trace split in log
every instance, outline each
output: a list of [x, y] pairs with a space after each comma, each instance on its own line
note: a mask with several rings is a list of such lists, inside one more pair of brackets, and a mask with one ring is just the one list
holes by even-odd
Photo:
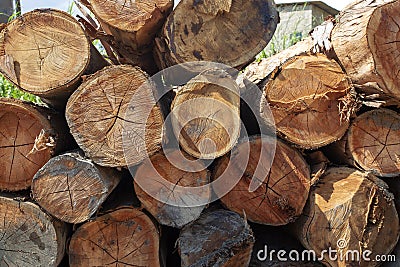
[[78, 266], [100, 266], [113, 265], [136, 266], [160, 266], [159, 253], [159, 236], [158, 229], [147, 215], [139, 210], [134, 208], [122, 208], [97, 218], [93, 221], [83, 224], [72, 236], [69, 247], [69, 261], [71, 267]]
[[49, 160], [35, 175], [32, 182], [32, 194], [35, 201], [48, 212], [55, 217], [63, 221], [74, 224], [83, 222], [89, 219], [98, 210], [101, 205], [116, 186], [120, 180], [120, 176], [118, 172], [103, 167], [97, 166], [77, 152], [62, 154]]
[[[278, 69], [273, 73], [264, 90], [265, 96], [261, 101], [268, 101], [274, 117], [277, 130], [279, 134], [292, 143], [302, 148], [311, 149], [315, 149], [329, 144], [341, 138], [345, 133], [349, 126], [348, 118], [352, 111], [351, 85], [347, 77], [336, 62], [327, 58], [325, 55], [319, 54], [315, 55], [305, 55], [297, 56], [287, 61]], [[266, 123], [270, 120], [267, 112]], [[261, 107], [266, 106], [261, 103]], [[264, 116], [262, 111], [261, 116]]]
[[142, 69], [151, 74], [157, 72], [157, 67], [154, 61], [152, 49], [154, 40], [156, 33], [160, 30], [173, 7], [173, 0], [130, 1], [104, 0], [90, 0], [89, 7], [92, 12], [100, 23], [102, 28], [107, 34], [112, 35], [116, 42], [115, 47], [118, 53], [126, 60], [130, 63], [140, 66]]
[[386, 109], [377, 109], [362, 114], [355, 119], [350, 128], [348, 134], [348, 146], [349, 152], [354, 160], [356, 165], [367, 171], [371, 171], [376, 175], [384, 177], [394, 177], [400, 175], [400, 115], [394, 111]]
[[233, 212], [224, 210], [217, 210], [202, 214], [199, 219], [184, 227], [181, 232], [178, 242], [178, 247], [181, 258], [181, 263], [182, 267], [193, 266], [212, 266], [237, 267], [248, 266], [250, 259], [254, 243], [254, 239], [252, 231], [246, 221], [237, 214]]
[[[167, 204], [152, 197], [155, 196], [161, 196], [160, 191], [171, 188], [172, 191], [167, 193], [169, 198], [181, 198], [186, 203], [185, 199], [192, 198], [192, 203], [197, 197], [202, 202], [208, 202], [211, 197], [211, 188], [203, 190], [201, 196], [194, 196], [184, 192], [175, 192], [176, 185], [187, 187], [200, 187], [208, 184], [210, 177], [205, 165], [201, 161], [197, 161], [185, 153], [178, 150], [166, 150], [165, 154], [160, 152], [155, 154], [139, 166], [134, 178], [135, 182], [135, 191], [139, 199], [143, 205], [157, 220], [160, 224], [180, 228], [198, 218], [205, 207], [204, 205], [189, 207], [181, 207]], [[146, 189], [151, 191], [144, 191], [140, 186], [145, 186]], [[167, 184], [163, 181], [171, 183], [173, 187]], [[184, 170], [178, 167], [184, 165]]]
[[237, 142], [240, 135], [241, 124], [240, 117], [240, 95], [238, 86], [233, 78], [224, 71], [214, 70], [203, 72], [191, 80], [177, 92], [171, 108], [171, 120], [174, 133], [178, 137], [181, 147], [189, 154], [197, 158], [206, 159], [213, 159], [223, 155], [230, 151]]
[[[310, 171], [309, 167], [299, 152], [278, 140], [274, 156], [270, 145], [265, 145], [260, 137], [252, 137], [248, 142], [244, 142], [238, 145], [232, 152], [231, 158], [227, 155], [220, 159], [215, 168], [216, 170], [213, 176], [214, 181], [222, 176], [231, 177], [242, 177], [231, 191], [221, 198], [222, 203], [231, 210], [241, 214], [244, 211], [249, 221], [270, 225], [284, 225], [294, 221], [301, 213], [308, 197], [310, 186]], [[261, 184], [255, 191], [251, 192], [250, 187], [253, 179], [259, 180]], [[215, 187], [216, 194], [224, 191]], [[248, 164], [242, 170], [241, 166], [247, 162], [248, 157]]]
[[153, 154], [159, 150], [162, 138], [163, 116], [159, 107], [156, 103], [153, 93], [154, 88], [150, 84], [148, 75], [139, 68], [125, 65], [107, 67], [89, 77], [72, 95], [68, 101], [66, 109], [66, 118], [72, 134], [80, 147], [94, 162], [102, 166], [111, 167], [121, 167], [138, 164], [149, 155]]
[[53, 114], [42, 112], [47, 110], [31, 104], [17, 100], [12, 99], [0, 98], [0, 156], [1, 160], [0, 167], [0, 189], [7, 191], [17, 191], [26, 189], [30, 187], [33, 176], [55, 153], [60, 151], [64, 145], [67, 145], [67, 141], [60, 132], [67, 131], [60, 123], [53, 123], [53, 119], [58, 120]]
[[[318, 187], [312, 190], [302, 217], [296, 221], [297, 237], [307, 249], [314, 250], [318, 256], [324, 258], [323, 262], [328, 265], [342, 267], [350, 265], [367, 267], [378, 265], [376, 261], [367, 261], [363, 256], [366, 249], [372, 252], [366, 256], [374, 260], [376, 255], [385, 255], [391, 252], [398, 240], [399, 234], [399, 221], [392, 194], [388, 192], [388, 186], [381, 180], [370, 174], [360, 172], [355, 169], [341, 167], [330, 169], [324, 174]], [[338, 251], [336, 260], [327, 253], [321, 254], [323, 250], [329, 249]], [[357, 251], [360, 255], [352, 255], [350, 251]]]
[[275, 5], [272, 0], [256, 0], [252, 1], [240, 0], [224, 0], [218, 1], [208, 0], [204, 1], [190, 0], [182, 0], [168, 18], [159, 39], [156, 39], [156, 57], [162, 69], [179, 63], [195, 61], [206, 61], [223, 63], [232, 67], [239, 67], [253, 60], [256, 55], [266, 46], [274, 34], [279, 18]]
[[45, 99], [50, 104], [58, 108], [64, 107], [68, 97], [77, 87], [81, 81], [81, 75], [90, 74], [100, 69], [108, 64], [93, 46], [78, 22], [71, 16], [64, 12], [50, 9], [43, 9], [29, 12], [11, 21], [0, 33], [0, 71], [12, 82], [24, 90]]
[[0, 228], [1, 241], [0, 242], [0, 266], [58, 266], [64, 256], [67, 234], [67, 229], [65, 224], [54, 219], [47, 215], [36, 205], [30, 202], [25, 202], [2, 196], [0, 196], [0, 214], [2, 221]]
[[379, 1], [368, 1], [358, 0], [348, 6], [340, 13], [337, 24], [334, 28], [331, 37], [334, 50], [337, 57], [354, 84], [362, 90], [368, 92], [381, 94], [384, 97], [392, 97], [400, 99], [400, 81], [399, 77], [400, 69], [400, 1], [395, 0]]

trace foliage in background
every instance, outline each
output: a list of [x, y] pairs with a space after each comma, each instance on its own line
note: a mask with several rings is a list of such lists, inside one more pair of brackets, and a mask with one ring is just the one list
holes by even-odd
[[[300, 12], [305, 11], [309, 5], [306, 1], [303, 5], [294, 5], [286, 22], [287, 23], [280, 23], [274, 35], [266, 48], [256, 57], [259, 62], [262, 58], [266, 58], [274, 55], [294, 45], [298, 42], [302, 40], [306, 37], [308, 33], [302, 32], [300, 25], [304, 24], [304, 17], [297, 16], [296, 12]], [[316, 17], [312, 16], [312, 25], [308, 25], [311, 29], [315, 25], [319, 25], [324, 21], [324, 17]]]
[[0, 74], [0, 97], [2, 97], [13, 98], [31, 102], [38, 104], [43, 104], [43, 103], [40, 98], [31, 94], [24, 92], [19, 89], [13, 84], [7, 80], [4, 76]]

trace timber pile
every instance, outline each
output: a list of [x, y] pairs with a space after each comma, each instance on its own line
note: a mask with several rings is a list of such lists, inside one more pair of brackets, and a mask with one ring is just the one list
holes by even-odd
[[[280, 19], [272, 0], [182, 0], [174, 10], [172, 0], [130, 1], [81, 0], [79, 6], [84, 16], [77, 20], [63, 12], [50, 9], [34, 10], [3, 25], [0, 34], [0, 72], [20, 89], [41, 97], [47, 106], [39, 106], [16, 100], [0, 99], [0, 239], [0, 266], [338, 266], [377, 266], [381, 262], [330, 257], [324, 251], [330, 248], [344, 254], [356, 251], [373, 259], [377, 255], [399, 254], [400, 122], [400, 0], [357, 1], [346, 8], [335, 21], [330, 19], [313, 32], [312, 36], [269, 58], [249, 64], [270, 40]], [[192, 78], [180, 84], [170, 84], [171, 76], [162, 81], [174, 91], [158, 101], [162, 88], [152, 82], [150, 76], [163, 69], [185, 62], [202, 60], [223, 63], [243, 72], [240, 77], [225, 70], [209, 69], [201, 73], [183, 68]], [[276, 253], [281, 249], [301, 252], [305, 249], [316, 251], [316, 258], [299, 258], [283, 262]], [[91, 43], [97, 38], [108, 55], [102, 56]], [[185, 190], [201, 189], [197, 195], [185, 195]], [[333, 29], [332, 33], [320, 35], [321, 30]], [[256, 92], [249, 90], [251, 81], [255, 84]], [[268, 129], [268, 135], [262, 135], [261, 129]], [[172, 136], [180, 146], [174, 148]], [[244, 136], [247, 129], [253, 136]], [[398, 266], [399, 261], [386, 266]]]

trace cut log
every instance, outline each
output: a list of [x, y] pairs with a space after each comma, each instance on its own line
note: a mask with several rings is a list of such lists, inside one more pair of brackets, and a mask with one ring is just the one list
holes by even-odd
[[81, 75], [90, 74], [100, 69], [108, 64], [93, 46], [78, 22], [71, 16], [64, 12], [50, 9], [43, 9], [29, 12], [11, 21], [0, 33], [0, 71], [12, 82], [24, 90], [43, 98], [50, 104], [60, 108], [66, 103], [68, 97], [81, 81]]
[[[326, 145], [340, 139], [345, 133], [349, 126], [349, 116], [352, 112], [353, 100], [351, 97], [351, 85], [347, 77], [336, 62], [327, 58], [325, 55], [318, 54], [316, 55], [305, 55], [297, 56], [289, 60], [273, 73], [270, 79], [264, 88], [265, 98], [262, 99], [263, 102], [267, 101], [274, 117], [277, 130], [280, 135], [292, 143], [302, 148], [311, 149], [315, 149]], [[270, 119], [267, 111], [265, 121], [268, 123]], [[260, 106], [265, 107], [265, 103]], [[264, 118], [263, 111], [261, 117]]]
[[149, 155], [154, 154], [160, 147], [162, 137], [163, 117], [160, 109], [155, 100], [153, 93], [153, 88], [150, 84], [148, 75], [139, 68], [125, 65], [107, 67], [91, 76], [75, 91], [68, 101], [66, 109], [66, 118], [72, 134], [80, 147], [94, 162], [102, 166], [111, 167], [123, 167], [127, 165], [136, 165]]
[[74, 152], [61, 155], [50, 159], [35, 175], [32, 182], [32, 196], [37, 203], [48, 212], [55, 217], [63, 221], [74, 224], [83, 222], [87, 220], [98, 210], [101, 205], [116, 186], [120, 180], [120, 175], [116, 171], [95, 165], [89, 160], [84, 158], [80, 153]]
[[[214, 190], [226, 207], [235, 212], [240, 213], [244, 211], [249, 221], [270, 225], [283, 225], [294, 221], [301, 213], [308, 197], [310, 186], [310, 171], [309, 167], [299, 152], [279, 140], [276, 144], [275, 156], [269, 143], [265, 144], [260, 137], [252, 137], [248, 142], [244, 142], [238, 145], [232, 152], [231, 157], [227, 155], [222, 158], [215, 167], [216, 171], [213, 175], [213, 180], [224, 177], [242, 177], [231, 191], [222, 197], [218, 192], [224, 192], [223, 188], [215, 187]], [[257, 179], [261, 185], [254, 191], [249, 190], [253, 179]], [[247, 166], [240, 166], [247, 163]], [[220, 185], [223, 187], [227, 185]]]
[[394, 177], [400, 175], [400, 115], [394, 111], [386, 109], [377, 109], [362, 114], [355, 119], [350, 128], [348, 134], [348, 148], [350, 153], [356, 164], [365, 170], [373, 172], [376, 175], [384, 177]]
[[[363, 173], [355, 169], [341, 167], [329, 169], [321, 179], [320, 185], [311, 191], [310, 197], [305, 209], [304, 214], [296, 223], [298, 238], [308, 250], [314, 250], [318, 257], [323, 257], [323, 262], [330, 266], [375, 266], [379, 263], [375, 261], [375, 255], [385, 255], [391, 252], [398, 240], [399, 234], [399, 221], [392, 194], [388, 192], [388, 185], [371, 174]], [[330, 257], [328, 252], [323, 254], [323, 250], [330, 250], [337, 250], [337, 258]], [[359, 254], [354, 255], [354, 251]]]
[[[197, 161], [185, 153], [178, 150], [168, 150], [164, 153], [160, 152], [154, 155], [140, 165], [134, 177], [135, 183], [135, 191], [139, 199], [143, 205], [157, 220], [160, 224], [180, 228], [198, 218], [206, 205], [196, 205], [193, 203], [193, 207], [181, 207], [174, 205], [170, 205], [153, 197], [158, 197], [162, 198], [162, 192], [166, 192], [165, 201], [174, 201], [175, 198], [182, 198], [176, 201], [176, 203], [183, 202], [189, 204], [189, 202], [195, 202], [197, 198], [200, 202], [206, 202], [207, 204], [211, 197], [211, 188], [205, 189], [200, 196], [195, 196], [188, 192], [183, 192], [180, 190], [175, 190], [176, 186], [189, 187], [199, 187], [208, 184], [210, 177], [205, 165], [201, 161]], [[184, 166], [184, 169], [179, 167]]]
[[174, 133], [178, 137], [181, 147], [189, 154], [197, 158], [206, 159], [213, 159], [223, 155], [230, 151], [237, 142], [240, 135], [240, 95], [238, 86], [229, 74], [224, 71], [214, 70], [204, 72], [192, 79], [178, 91], [171, 107], [171, 120]]
[[12, 99], [0, 98], [0, 156], [1, 160], [0, 177], [0, 189], [8, 191], [17, 191], [26, 189], [30, 187], [33, 176], [54, 154], [61, 151], [68, 141], [64, 137], [62, 131], [68, 131], [59, 123], [54, 123], [54, 121], [59, 119], [47, 110], [22, 101]]
[[235, 267], [248, 266], [250, 259], [254, 243], [254, 239], [252, 231], [246, 221], [237, 214], [233, 212], [224, 210], [217, 210], [203, 214], [200, 218], [182, 229], [178, 242], [178, 247], [181, 258], [181, 263], [182, 267], [191, 266], [216, 266]]
[[2, 221], [0, 228], [0, 234], [2, 237], [0, 243], [0, 266], [58, 266], [64, 256], [66, 243], [67, 233], [66, 225], [54, 219], [47, 215], [36, 205], [30, 202], [23, 202], [6, 197], [0, 195], [0, 214]]
[[72, 236], [69, 247], [69, 262], [71, 267], [78, 266], [104, 266], [108, 265], [141, 266], [160, 266], [159, 255], [159, 234], [157, 228], [149, 217], [138, 209], [132, 208], [122, 208], [97, 218], [93, 221], [85, 223]]
[[163, 68], [184, 62], [199, 61], [207, 61], [223, 63], [232, 67], [239, 67], [253, 60], [256, 55], [266, 46], [274, 34], [279, 18], [274, 2], [270, 0], [255, 0], [251, 1], [239, 0], [206, 1], [188, 0], [182, 0], [168, 18], [159, 39], [156, 39], [158, 64]]
[[400, 15], [400, 2], [396, 0], [391, 0], [367, 1], [357, 0], [340, 13], [337, 24], [333, 30], [331, 37], [335, 53], [340, 62], [355, 85], [366, 92], [377, 93], [382, 95], [400, 99], [400, 81], [399, 77], [400, 69]]
[[248, 66], [244, 71], [244, 75], [245, 79], [249, 81], [258, 85], [262, 89], [264, 88], [266, 83], [268, 79], [275, 69], [279, 67], [283, 64], [289, 59], [302, 54], [309, 52], [311, 48], [313, 43], [311, 37], [309, 37], [297, 43], [289, 48], [282, 51], [277, 54], [267, 58], [264, 58], [259, 61], [255, 61]]
[[108, 34], [114, 37], [116, 44], [114, 45], [118, 53], [122, 55], [128, 62], [139, 66], [149, 73], [154, 73], [158, 70], [154, 61], [152, 49], [154, 40], [156, 33], [160, 30], [173, 7], [173, 0], [130, 1], [118, 1], [90, 0], [90, 8], [100, 23], [104, 31]]

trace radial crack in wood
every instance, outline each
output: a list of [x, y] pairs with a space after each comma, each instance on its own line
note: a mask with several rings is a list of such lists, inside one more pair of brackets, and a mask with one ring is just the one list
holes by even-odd
[[71, 267], [78, 266], [105, 266], [109, 265], [140, 266], [160, 266], [159, 251], [159, 234], [158, 230], [150, 218], [145, 214], [139, 210], [134, 208], [122, 208], [97, 218], [93, 221], [83, 224], [72, 236], [69, 247], [69, 261]]
[[[265, 96], [261, 102], [267, 101], [269, 105], [261, 104], [262, 108], [270, 108], [274, 117], [277, 130], [279, 134], [292, 143], [302, 148], [311, 149], [315, 149], [324, 146], [340, 139], [345, 133], [349, 126], [347, 110], [341, 110], [341, 107], [348, 107], [353, 105], [352, 98], [346, 97], [351, 91], [351, 84], [347, 77], [336, 62], [321, 54], [313, 55], [306, 54], [295, 57], [287, 61], [278, 69], [272, 74], [264, 89]], [[265, 120], [267, 124], [270, 120], [269, 113], [262, 110], [261, 117], [265, 113]]]
[[44, 165], [35, 175], [32, 182], [32, 195], [39, 205], [52, 215], [63, 221], [74, 224], [81, 223], [87, 220], [97, 211], [108, 196], [117, 185], [121, 178], [119, 173], [114, 170], [98, 166], [83, 157], [77, 152], [63, 154], [53, 158]]
[[51, 104], [61, 109], [68, 97], [81, 81], [81, 75], [95, 72], [108, 64], [91, 44], [91, 42], [78, 22], [71, 16], [64, 12], [50, 9], [39, 9], [27, 13], [11, 21], [0, 33], [0, 71], [10, 80], [24, 90], [44, 98]]
[[[139, 199], [143, 205], [157, 220], [160, 224], [180, 228], [189, 223], [197, 219], [210, 200], [211, 196], [211, 187], [199, 190], [200, 194], [196, 195], [184, 189], [177, 189], [176, 186], [189, 187], [200, 187], [209, 184], [210, 177], [205, 165], [201, 162], [179, 150], [168, 150], [163, 153], [159, 152], [143, 163], [137, 170], [134, 178], [135, 182], [135, 191]], [[188, 205], [193, 204], [193, 207], [182, 207], [175, 205], [169, 205], [168, 202], [173, 202], [178, 204], [182, 202]], [[167, 191], [164, 202], [154, 197], [163, 198], [163, 192]], [[200, 205], [195, 203], [203, 203]]]
[[2, 223], [0, 223], [0, 265], [3, 266], [58, 266], [64, 256], [67, 234], [66, 225], [52, 218], [44, 213], [37, 205], [30, 202], [21, 202], [4, 196], [0, 196], [0, 216]]
[[154, 154], [160, 147], [162, 136], [163, 116], [154, 96], [154, 88], [149, 79], [148, 75], [139, 68], [126, 65], [119, 65], [105, 68], [91, 76], [76, 90], [67, 103], [66, 116], [71, 132], [78, 144], [88, 157], [101, 166], [112, 167], [121, 167], [138, 164], [149, 155]]
[[[241, 177], [239, 181], [230, 192], [223, 196], [220, 196], [223, 204], [231, 210], [241, 214], [244, 211], [248, 220], [257, 223], [271, 225], [284, 225], [294, 221], [301, 213], [308, 197], [310, 186], [310, 171], [309, 167], [299, 152], [279, 140], [276, 144], [275, 154], [270, 144], [265, 145], [260, 137], [252, 137], [248, 142], [244, 142], [240, 144], [231, 152], [232, 156], [226, 155], [217, 163], [213, 177], [213, 181], [222, 177]], [[253, 192], [250, 191], [250, 186], [254, 179], [259, 180], [261, 185]], [[218, 188], [213, 189], [217, 193], [225, 191]]]

